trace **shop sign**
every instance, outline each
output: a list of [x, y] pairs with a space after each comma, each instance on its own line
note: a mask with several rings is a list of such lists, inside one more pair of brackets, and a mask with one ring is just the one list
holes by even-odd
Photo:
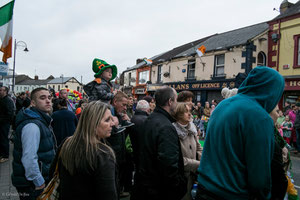
[[164, 86], [162, 85], [156, 85], [152, 84], [154, 85], [148, 84], [147, 85], [147, 91], [155, 91], [160, 88]]
[[135, 89], [135, 94], [145, 94], [145, 89], [143, 88], [137, 88], [139, 89]]
[[196, 90], [213, 89], [221, 89], [225, 87], [227, 87], [234, 88], [235, 84], [235, 82], [216, 82], [204, 83], [199, 82], [197, 83], [182, 83], [166, 84], [168, 85], [176, 90]]
[[289, 64], [285, 64], [287, 65], [283, 65], [283, 69], [289, 69]]
[[295, 79], [293, 80], [285, 80], [285, 90], [300, 90], [300, 81], [299, 79], [295, 80]]
[[4, 63], [5, 62], [0, 62], [0, 75], [3, 76], [9, 75], [8, 74], [8, 64]]

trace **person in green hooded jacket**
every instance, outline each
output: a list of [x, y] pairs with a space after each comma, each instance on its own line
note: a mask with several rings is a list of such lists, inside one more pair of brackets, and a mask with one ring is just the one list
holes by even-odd
[[284, 79], [278, 72], [268, 67], [262, 66], [253, 69], [238, 89], [238, 94], [230, 98], [223, 100], [215, 109], [210, 119], [207, 130], [207, 136], [199, 168], [198, 182], [197, 199], [271, 199], [271, 161], [273, 157], [274, 149], [274, 126], [273, 121], [269, 114], [276, 106], [282, 96], [284, 88]]

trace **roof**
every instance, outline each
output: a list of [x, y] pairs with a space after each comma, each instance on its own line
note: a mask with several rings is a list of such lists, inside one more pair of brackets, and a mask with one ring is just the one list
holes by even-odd
[[15, 84], [17, 85], [47, 85], [47, 84], [49, 81], [49, 79], [41, 80], [28, 79], [23, 81], [22, 81], [18, 83]]
[[272, 21], [280, 19], [300, 13], [300, 1], [299, 1], [293, 5], [284, 12], [276, 17], [272, 20], [270, 21]]
[[49, 81], [48, 84], [60, 84], [68, 82], [69, 80], [73, 78], [74, 77], [62, 77], [64, 78], [58, 77], [60, 78], [55, 78]]
[[[180, 53], [202, 42], [211, 37], [212, 36], [208, 36], [208, 37], [203, 38], [180, 46], [168, 51], [157, 55], [150, 58], [153, 62], [153, 64], [155, 64], [167, 61], [167, 60], [171, 60], [175, 56]], [[124, 72], [139, 68], [147, 64], [145, 63], [147, 62], [141, 62], [131, 67], [124, 71], [122, 72]]]
[[203, 45], [206, 47], [206, 52], [212, 51], [215, 50], [219, 50], [226, 49], [231, 47], [243, 45], [253, 38], [267, 30], [269, 26], [265, 21], [264, 23], [254, 24], [256, 25], [249, 26], [234, 30], [219, 34], [214, 35], [209, 38], [208, 39], [181, 53], [175, 56], [176, 57], [187, 56], [192, 55], [196, 53], [196, 49]]
[[[125, 70], [122, 72], [122, 73], [133, 70], [134, 69], [136, 69], [145, 65], [146, 65], [146, 62], [144, 61], [141, 62], [131, 67], [129, 67]], [[152, 61], [159, 56], [163, 54], [162, 52], [161, 54], [159, 54], [150, 58], [151, 61], [152, 59]]]
[[202, 43], [212, 37], [214, 36], [207, 36], [209, 37], [202, 38], [198, 40], [182, 45], [171, 50], [165, 53], [164, 53], [153, 60], [153, 62], [154, 64], [167, 61], [172, 59], [173, 58], [177, 55], [181, 53]]

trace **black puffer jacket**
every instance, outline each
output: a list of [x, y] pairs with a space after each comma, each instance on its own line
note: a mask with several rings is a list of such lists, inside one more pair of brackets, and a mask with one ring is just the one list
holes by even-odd
[[168, 199], [179, 200], [183, 197], [186, 192], [186, 181], [184, 175], [183, 157], [181, 152], [180, 143], [176, 130], [172, 124], [174, 121], [170, 114], [160, 107], [156, 107], [154, 111], [145, 122], [140, 141], [139, 164], [137, 186], [137, 199], [152, 200]]

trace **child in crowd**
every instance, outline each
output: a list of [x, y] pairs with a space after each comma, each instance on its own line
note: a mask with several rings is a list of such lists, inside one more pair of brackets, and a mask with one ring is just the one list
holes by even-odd
[[277, 122], [276, 121], [276, 125], [275, 123], [276, 128], [281, 136], [282, 138], [283, 136], [283, 131], [281, 127], [281, 124]]
[[288, 115], [285, 117], [285, 121], [282, 124], [283, 136], [287, 143], [290, 144], [291, 141], [291, 137], [293, 125], [291, 121], [290, 122], [290, 117]]
[[280, 109], [278, 112], [279, 118], [278, 116], [277, 123], [279, 123], [281, 125], [284, 121], [285, 120], [285, 116], [284, 116], [282, 111]]
[[117, 73], [117, 68], [115, 65], [111, 65], [104, 61], [99, 59], [95, 58], [92, 65], [95, 76], [94, 74], [95, 79], [91, 82], [87, 84], [84, 88], [85, 91], [89, 97], [89, 101], [94, 101], [101, 100], [101, 101], [106, 103], [110, 103], [117, 91], [113, 89], [112, 84], [109, 82], [112, 80], [116, 77]]

